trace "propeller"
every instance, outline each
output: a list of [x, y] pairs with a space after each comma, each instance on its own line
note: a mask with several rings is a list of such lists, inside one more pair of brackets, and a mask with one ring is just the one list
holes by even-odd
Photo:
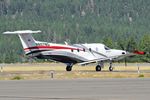
[[[121, 48], [121, 49], [126, 51], [124, 46], [122, 45], [124, 44], [119, 43], [119, 45]], [[125, 66], [127, 66], [127, 57], [125, 57], [124, 60]]]
[[135, 50], [133, 53], [141, 55], [143, 55], [148, 54], [146, 52], [142, 51]]
[[[134, 48], [134, 45], [135, 43], [132, 44], [132, 41], [128, 41], [127, 43], [123, 45], [123, 43], [121, 42], [119, 42], [119, 47], [120, 45], [121, 49], [126, 51], [127, 52], [133, 52]], [[124, 60], [125, 66], [127, 66], [127, 58], [129, 57], [125, 57]]]
[[[139, 55], [149, 55], [150, 53], [149, 52], [139, 51], [135, 49], [135, 42], [131, 41], [128, 41], [126, 45], [123, 45], [123, 44], [119, 42], [119, 47], [120, 45], [121, 49], [126, 51], [127, 52], [133, 53]], [[126, 57], [124, 58], [125, 66], [127, 66], [127, 58], [129, 57]], [[143, 60], [145, 62], [150, 62], [150, 61], [148, 61], [145, 59], [140, 59]], [[132, 56], [131, 55], [131, 57], [132, 57]]]

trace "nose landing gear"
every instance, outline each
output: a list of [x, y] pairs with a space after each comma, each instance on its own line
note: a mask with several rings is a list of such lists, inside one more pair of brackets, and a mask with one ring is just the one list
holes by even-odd
[[[101, 62], [96, 66], [95, 70], [96, 68], [96, 71], [101, 71], [101, 70], [104, 66], [103, 62]], [[110, 63], [109, 71], [113, 71], [112, 62], [111, 60]]]
[[112, 62], [111, 60], [110, 63], [109, 71], [113, 71]]
[[113, 67], [109, 67], [109, 71], [113, 71]]

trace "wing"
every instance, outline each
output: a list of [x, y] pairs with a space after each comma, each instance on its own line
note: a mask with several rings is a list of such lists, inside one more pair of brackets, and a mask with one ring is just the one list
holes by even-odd
[[[79, 65], [86, 65], [92, 63], [94, 63], [102, 61], [106, 61], [110, 60], [117, 61], [123, 59], [123, 58], [137, 55], [140, 55], [134, 52], [134, 53], [127, 52], [126, 54], [118, 56], [108, 57], [101, 58], [87, 61], [85, 62], [79, 63]], [[95, 51], [94, 52], [95, 54]]]
[[98, 62], [102, 61], [106, 61], [111, 59], [109, 58], [101, 58], [97, 59], [86, 61], [78, 64], [81, 65], [85, 65]]
[[88, 48], [82, 44], [75, 44], [77, 45], [73, 45], [77, 47], [83, 48], [88, 52], [92, 54], [94, 56], [95, 56], [94, 53], [102, 56], [107, 58], [107, 56], [103, 54], [91, 49], [89, 51], [89, 48]]

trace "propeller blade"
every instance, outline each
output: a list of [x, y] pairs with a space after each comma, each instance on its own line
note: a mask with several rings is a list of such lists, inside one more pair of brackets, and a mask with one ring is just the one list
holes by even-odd
[[129, 51], [131, 46], [130, 47], [130, 42], [128, 42], [126, 49], [126, 51]]
[[124, 62], [125, 60], [125, 66], [127, 66], [127, 58], [125, 58]]
[[135, 50], [133, 53], [140, 55], [145, 55], [146, 53], [147, 52]]

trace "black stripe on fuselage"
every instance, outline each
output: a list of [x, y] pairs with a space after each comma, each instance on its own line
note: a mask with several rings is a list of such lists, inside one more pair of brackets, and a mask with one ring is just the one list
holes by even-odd
[[45, 51], [50, 51], [48, 50], [34, 50], [36, 51], [31, 51], [25, 55], [35, 54], [33, 53], [39, 53]]
[[[40, 59], [49, 59], [53, 60], [64, 63], [74, 63], [72, 64], [83, 62], [83, 60], [72, 57], [67, 56], [63, 55], [45, 55], [39, 54], [38, 56], [34, 56]], [[48, 50], [36, 50], [34, 51], [30, 51], [30, 52], [25, 55], [28, 55], [38, 53], [45, 51], [50, 51]]]
[[79, 59], [67, 56], [61, 55], [40, 55], [38, 56], [37, 57], [37, 58], [42, 59], [49, 59], [60, 62], [65, 63], [71, 63], [76, 64], [77, 63], [84, 62], [80, 59]]

